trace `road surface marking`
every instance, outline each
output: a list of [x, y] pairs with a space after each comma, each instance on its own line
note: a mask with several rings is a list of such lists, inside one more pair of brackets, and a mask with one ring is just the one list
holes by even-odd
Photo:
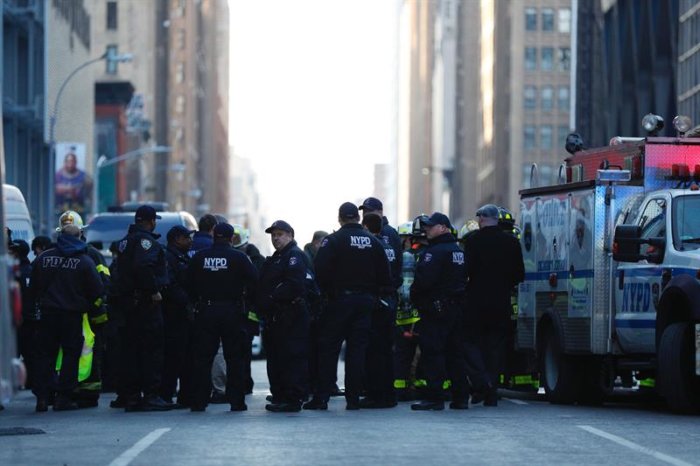
[[504, 398], [503, 399], [505, 400], [518, 405], [528, 405], [528, 403], [524, 401], [518, 399]]
[[578, 425], [578, 427], [588, 432], [606, 439], [633, 450], [653, 457], [658, 460], [662, 461], [666, 463], [678, 466], [692, 466], [692, 464], [665, 454], [656, 451], [630, 441], [618, 436], [606, 432], [587, 425]]
[[161, 428], [153, 431], [148, 434], [114, 460], [108, 466], [126, 466], [132, 462], [136, 457], [152, 444], [158, 440], [161, 436], [171, 430], [171, 428]]

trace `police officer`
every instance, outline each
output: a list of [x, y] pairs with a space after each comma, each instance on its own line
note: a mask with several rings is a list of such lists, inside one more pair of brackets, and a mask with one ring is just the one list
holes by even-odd
[[87, 245], [79, 239], [80, 229], [74, 225], [67, 225], [61, 231], [56, 248], [48, 250], [39, 257], [32, 271], [30, 284], [32, 294], [36, 298], [41, 311], [39, 322], [39, 350], [36, 363], [37, 373], [34, 392], [37, 398], [36, 411], [41, 412], [47, 411], [50, 386], [58, 352], [60, 347], [62, 351], [61, 369], [58, 381], [58, 395], [54, 404], [54, 411], [78, 409], [79, 405], [72, 400], [73, 391], [78, 386], [78, 366], [83, 342], [82, 331], [83, 313], [94, 313], [93, 302], [103, 294], [103, 285], [92, 261], [86, 254]]
[[499, 225], [499, 208], [492, 204], [488, 204], [481, 207], [476, 214], [480, 229], [465, 239], [465, 253], [467, 264], [468, 287], [467, 292], [469, 304], [466, 311], [467, 357], [471, 365], [484, 368], [481, 379], [476, 383], [483, 386], [484, 405], [489, 406], [497, 406], [497, 379], [502, 370], [512, 310], [511, 303], [511, 292], [516, 285], [524, 279], [524, 269], [522, 253], [518, 240], [511, 234], [506, 234]]
[[359, 397], [362, 390], [366, 352], [373, 308], [378, 305], [378, 296], [392, 287], [389, 265], [384, 249], [377, 239], [363, 229], [359, 222], [359, 210], [354, 204], [347, 202], [340, 206], [338, 220], [342, 228], [323, 239], [314, 263], [319, 287], [328, 297], [329, 302], [319, 324], [318, 360], [319, 380], [313, 399], [304, 405], [304, 409], [326, 410], [329, 397], [333, 388], [339, 351], [343, 340], [347, 340], [347, 350], [345, 359], [346, 389], [346, 409], [355, 410], [360, 408]]
[[423, 224], [429, 244], [417, 262], [414, 281], [411, 287], [411, 301], [417, 305], [422, 318], [416, 325], [418, 334], [422, 361], [427, 381], [426, 394], [427, 399], [411, 406], [412, 410], [444, 410], [443, 384], [447, 379], [451, 380], [452, 401], [449, 407], [453, 409], [468, 409], [467, 374], [463, 355], [462, 332], [461, 328], [466, 276], [464, 253], [457, 244], [455, 236], [451, 233], [452, 227], [448, 217], [440, 212], [434, 212]]
[[168, 285], [167, 268], [164, 249], [158, 241], [160, 235], [153, 233], [156, 226], [156, 220], [160, 218], [153, 207], [143, 204], [135, 212], [135, 223], [129, 227], [129, 234], [119, 242], [117, 289], [121, 297], [120, 303], [124, 306], [124, 323], [122, 339], [126, 373], [124, 392], [126, 399], [125, 411], [160, 411], [172, 409], [173, 405], [163, 400], [159, 395], [163, 365], [164, 338], [163, 334], [162, 295], [163, 288]]
[[309, 315], [306, 300], [306, 279], [307, 269], [303, 251], [298, 247], [294, 237], [294, 229], [284, 220], [276, 220], [265, 232], [270, 234], [275, 253], [264, 262], [260, 276], [258, 309], [265, 314], [266, 329], [267, 369], [273, 400], [271, 404], [266, 405], [266, 409], [273, 412], [297, 412], [301, 410], [302, 399], [306, 394], [308, 378]]
[[165, 252], [168, 269], [169, 284], [163, 292], [164, 350], [164, 365], [160, 393], [161, 398], [170, 403], [177, 390], [178, 380], [180, 384], [176, 407], [189, 407], [191, 403], [191, 374], [192, 370], [191, 351], [191, 308], [189, 298], [186, 288], [187, 272], [189, 261], [188, 252], [191, 248], [193, 232], [181, 225], [176, 225], [169, 230], [167, 234], [168, 243]]
[[383, 240], [390, 245], [394, 252], [395, 261], [390, 264], [392, 275], [396, 284], [395, 290], [400, 286], [396, 277], [400, 277], [402, 265], [402, 243], [397, 231], [393, 227], [389, 225], [388, 220], [383, 214], [383, 204], [378, 198], [370, 197], [363, 201], [363, 204], [357, 209], [363, 211], [363, 217], [368, 214], [374, 214], [379, 215], [382, 219], [382, 227], [380, 235]]
[[38, 325], [36, 312], [34, 304], [29, 288], [32, 265], [28, 258], [30, 250], [29, 244], [23, 240], [14, 240], [9, 245], [9, 251], [19, 263], [19, 265], [16, 277], [19, 283], [22, 301], [22, 324], [18, 331], [18, 352], [22, 357], [26, 365], [28, 378], [24, 385], [31, 388], [31, 380], [35, 375], [34, 363], [36, 353], [35, 346], [39, 341], [37, 337]]
[[[397, 301], [396, 292], [384, 293], [372, 312], [371, 328], [366, 360], [366, 390], [367, 396], [360, 401], [360, 407], [366, 409], [372, 409], [391, 408], [397, 405], [396, 398], [393, 387], [393, 362], [392, 358], [393, 328]], [[381, 237], [382, 223], [382, 217], [373, 213], [363, 215], [362, 225], [380, 241], [392, 269], [392, 287], [399, 287], [402, 282], [401, 272], [394, 270], [394, 264], [398, 261], [394, 249]]]
[[220, 343], [222, 344], [227, 368], [226, 395], [231, 406], [231, 411], [242, 411], [248, 409], [244, 401], [246, 388], [244, 379], [245, 347], [249, 341], [246, 330], [246, 321], [247, 317], [243, 300], [247, 291], [254, 297], [258, 278], [258, 273], [248, 257], [231, 246], [235, 229], [228, 223], [219, 223], [214, 228], [214, 243], [212, 247], [200, 251], [194, 255], [188, 268], [188, 280], [191, 296], [195, 299], [197, 311], [195, 319], [194, 354], [194, 394], [191, 411], [204, 411], [208, 403], [211, 390], [211, 367]]

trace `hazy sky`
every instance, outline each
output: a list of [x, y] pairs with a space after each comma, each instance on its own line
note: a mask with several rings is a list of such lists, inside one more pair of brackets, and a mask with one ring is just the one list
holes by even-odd
[[337, 228], [337, 208], [344, 201], [357, 201], [373, 194], [373, 163], [389, 161], [393, 113], [395, 0], [229, 0], [231, 21], [230, 128], [231, 143], [238, 154], [252, 160], [268, 219], [284, 218], [295, 228], [297, 241], [302, 245], [309, 241], [314, 230]]

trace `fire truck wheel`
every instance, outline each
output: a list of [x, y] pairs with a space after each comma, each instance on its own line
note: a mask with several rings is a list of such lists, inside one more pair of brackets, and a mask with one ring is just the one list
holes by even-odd
[[564, 353], [561, 336], [555, 325], [551, 324], [545, 327], [545, 333], [543, 338], [540, 364], [543, 386], [550, 402], [557, 404], [570, 404], [577, 401], [580, 384], [580, 373], [576, 359]]
[[694, 327], [693, 323], [673, 323], [664, 330], [658, 349], [658, 379], [659, 391], [666, 399], [667, 403], [672, 410], [679, 413], [695, 412], [700, 410], [700, 377], [695, 374]]

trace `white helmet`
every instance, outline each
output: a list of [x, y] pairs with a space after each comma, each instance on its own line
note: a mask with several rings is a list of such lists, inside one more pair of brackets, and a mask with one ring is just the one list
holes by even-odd
[[58, 226], [56, 229], [57, 232], [60, 232], [64, 226], [69, 225], [74, 225], [78, 227], [82, 230], [84, 227], [83, 219], [77, 212], [70, 210], [63, 212], [59, 218]]
[[234, 236], [238, 236], [240, 239], [240, 241], [232, 245], [235, 247], [240, 247], [248, 243], [250, 234], [248, 229], [245, 229], [242, 225], [238, 224], [233, 224], [234, 232]]

